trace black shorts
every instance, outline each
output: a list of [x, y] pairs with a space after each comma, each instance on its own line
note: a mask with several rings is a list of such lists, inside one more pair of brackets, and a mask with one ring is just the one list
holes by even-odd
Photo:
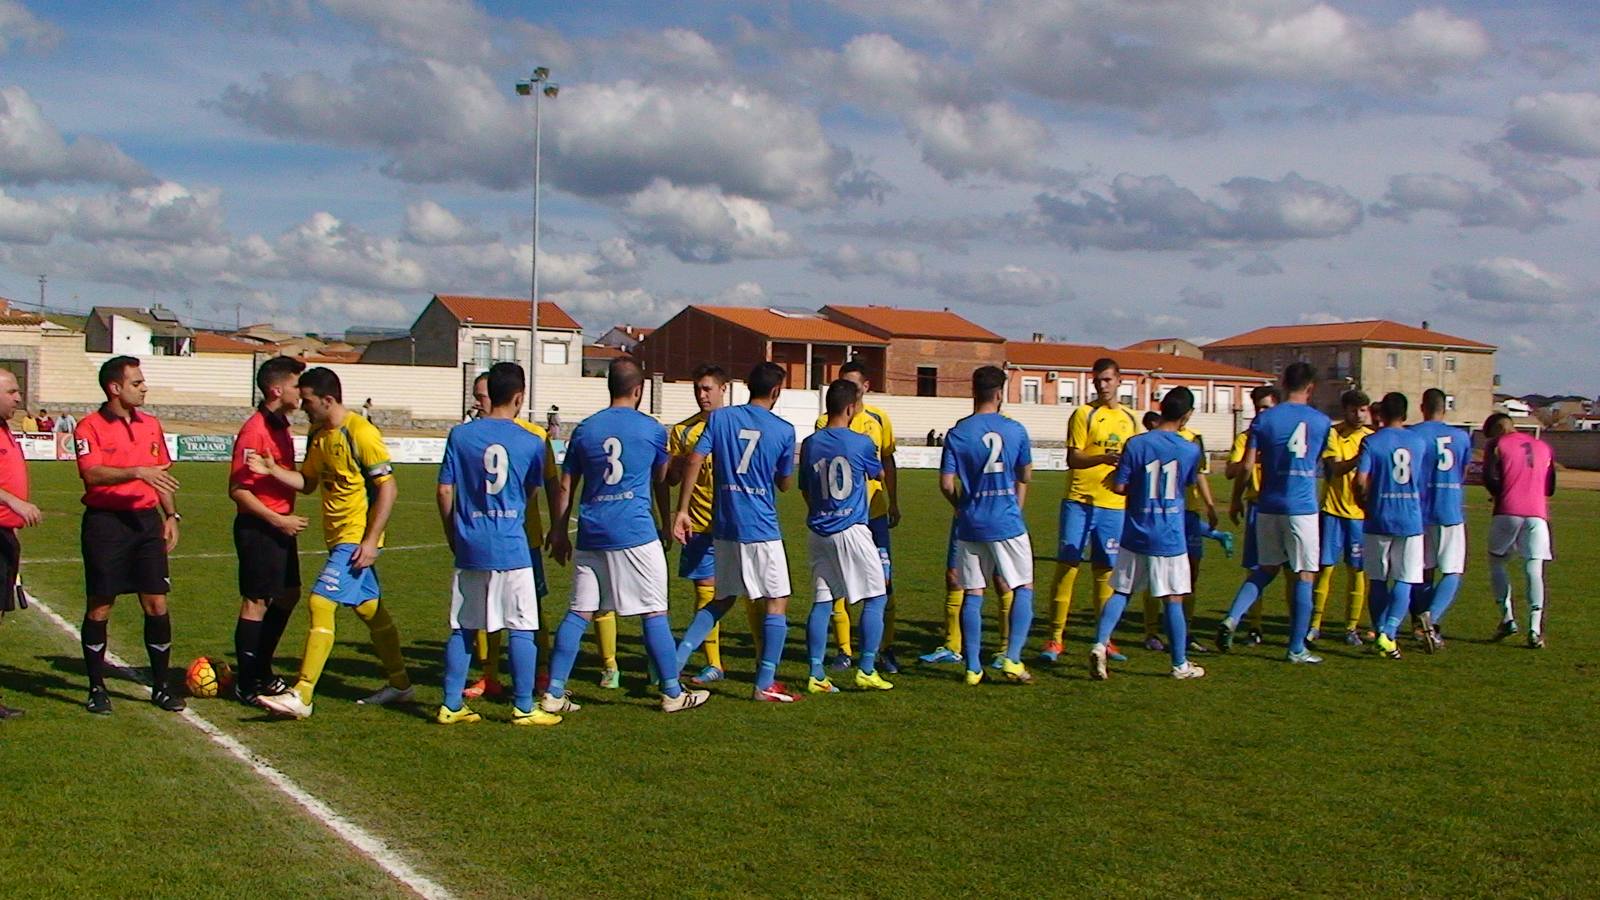
[[15, 598], [20, 564], [20, 545], [14, 529], [9, 527], [0, 527], [0, 612], [10, 612], [16, 609], [18, 605]]
[[82, 556], [85, 568], [86, 592], [89, 597], [114, 596], [133, 593], [163, 595], [170, 591], [168, 561], [163, 532], [163, 513], [157, 508], [133, 511], [119, 511], [90, 508], [84, 511], [81, 529]]
[[269, 600], [298, 594], [301, 585], [296, 538], [286, 534], [254, 515], [239, 513], [233, 521], [233, 537], [238, 559], [238, 580], [240, 597], [253, 600]]

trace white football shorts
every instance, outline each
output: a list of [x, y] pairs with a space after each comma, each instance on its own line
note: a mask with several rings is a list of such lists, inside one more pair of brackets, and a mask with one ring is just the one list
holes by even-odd
[[864, 524], [857, 524], [834, 534], [810, 533], [808, 546], [815, 602], [830, 602], [839, 597], [854, 603], [887, 593], [882, 562], [868, 526]]
[[1320, 568], [1320, 555], [1319, 515], [1315, 513], [1300, 515], [1258, 513], [1256, 521], [1256, 541], [1257, 561], [1260, 566], [1286, 566], [1296, 573], [1315, 572]]
[[792, 592], [785, 547], [781, 540], [748, 543], [719, 539], [715, 543], [715, 583], [717, 597], [744, 596], [753, 600], [789, 597]]
[[1491, 555], [1505, 557], [1514, 554], [1526, 559], [1553, 560], [1553, 545], [1548, 521], [1541, 518], [1505, 515], [1494, 515], [1491, 520], [1488, 548]]
[[1147, 589], [1152, 597], [1161, 598], [1188, 595], [1191, 591], [1191, 568], [1187, 553], [1176, 556], [1153, 556], [1131, 552], [1124, 547], [1119, 549], [1109, 582], [1113, 591], [1130, 596]]
[[962, 587], [966, 590], [983, 590], [995, 581], [1006, 590], [1033, 584], [1033, 554], [1030, 535], [1026, 533], [1004, 540], [983, 542], [959, 541], [957, 561]]
[[574, 553], [571, 608], [575, 611], [591, 613], [612, 609], [621, 617], [668, 611], [668, 573], [663, 546], [656, 540], [633, 547], [614, 550], [580, 550]]
[[1419, 584], [1423, 581], [1424, 543], [1423, 535], [1396, 536], [1373, 534], [1369, 532], [1363, 535], [1363, 569], [1368, 581], [1398, 582], [1412, 584]]
[[505, 629], [518, 630], [537, 630], [539, 626], [538, 592], [533, 568], [526, 567], [512, 570], [454, 570], [451, 588], [452, 598], [449, 618], [451, 628], [497, 632]]
[[1430, 525], [1424, 527], [1424, 569], [1436, 570], [1445, 575], [1464, 573], [1467, 551], [1467, 537], [1465, 523], [1451, 525]]

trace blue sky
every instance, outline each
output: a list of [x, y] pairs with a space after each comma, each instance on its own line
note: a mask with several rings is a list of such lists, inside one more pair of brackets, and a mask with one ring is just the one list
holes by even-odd
[[1220, 337], [1264, 324], [1387, 316], [1497, 343], [1508, 389], [1595, 393], [1600, 271], [1591, 239], [1600, 220], [1600, 21], [1582, 4], [1414, 4], [1261, 0], [1208, 4], [931, 0], [839, 0], [811, 3], [465, 3], [448, 0], [271, 0], [117, 5], [0, 1], [0, 295], [31, 301], [45, 272], [53, 306], [162, 302], [199, 321], [267, 320], [308, 329], [407, 324], [432, 292], [524, 293], [529, 271], [531, 113], [510, 87], [538, 62], [552, 66], [563, 93], [545, 106], [543, 288], [596, 332], [619, 320], [654, 325], [689, 302], [801, 305], [862, 301], [955, 309], [1003, 333], [1118, 345], [1153, 336]]

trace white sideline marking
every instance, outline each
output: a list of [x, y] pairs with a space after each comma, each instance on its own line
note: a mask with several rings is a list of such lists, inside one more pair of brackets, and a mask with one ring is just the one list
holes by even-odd
[[[399, 854], [387, 846], [382, 839], [349, 820], [307, 791], [248, 747], [191, 709], [178, 714], [189, 724], [207, 736], [212, 742], [249, 767], [257, 774], [361, 854], [374, 862], [392, 877], [421, 897], [431, 900], [448, 900], [453, 896], [446, 888], [418, 872]], [[74, 640], [80, 640], [79, 630], [42, 601], [30, 595], [36, 608], [60, 629]], [[125, 660], [108, 651], [105, 657], [110, 664], [131, 675], [132, 668]]]
[[[185, 554], [170, 554], [168, 560], [236, 558], [236, 552], [220, 552]], [[383, 548], [383, 553], [443, 548], [448, 545], [441, 542], [435, 543], [391, 546]], [[82, 563], [82, 555], [73, 557], [53, 558], [32, 558], [23, 560], [23, 565], [34, 564], [55, 564]], [[313, 551], [300, 551], [300, 555], [313, 555]]]

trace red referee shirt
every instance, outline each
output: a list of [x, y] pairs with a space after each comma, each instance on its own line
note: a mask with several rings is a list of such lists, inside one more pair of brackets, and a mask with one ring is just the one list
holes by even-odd
[[252, 455], [270, 455], [280, 467], [295, 469], [293, 442], [286, 416], [259, 409], [242, 425], [234, 443], [229, 481], [230, 487], [241, 487], [257, 497], [269, 510], [284, 515], [292, 513], [296, 491], [271, 476], [256, 475], [248, 469], [247, 460]]
[[[0, 422], [0, 432], [4, 433], [0, 440], [0, 487], [20, 499], [27, 500], [29, 496], [29, 482], [24, 456], [20, 444], [7, 426]], [[0, 527], [13, 528], [23, 527], [25, 523], [10, 507], [0, 504]]]
[[[92, 467], [102, 465], [121, 468], [167, 465], [171, 462], [160, 423], [154, 416], [131, 410], [129, 419], [123, 420], [103, 404], [98, 412], [86, 415], [78, 424], [74, 432], [77, 466], [81, 476]], [[144, 481], [135, 479], [121, 484], [86, 486], [82, 502], [86, 507], [109, 510], [142, 510], [158, 507], [159, 499], [157, 491]]]

